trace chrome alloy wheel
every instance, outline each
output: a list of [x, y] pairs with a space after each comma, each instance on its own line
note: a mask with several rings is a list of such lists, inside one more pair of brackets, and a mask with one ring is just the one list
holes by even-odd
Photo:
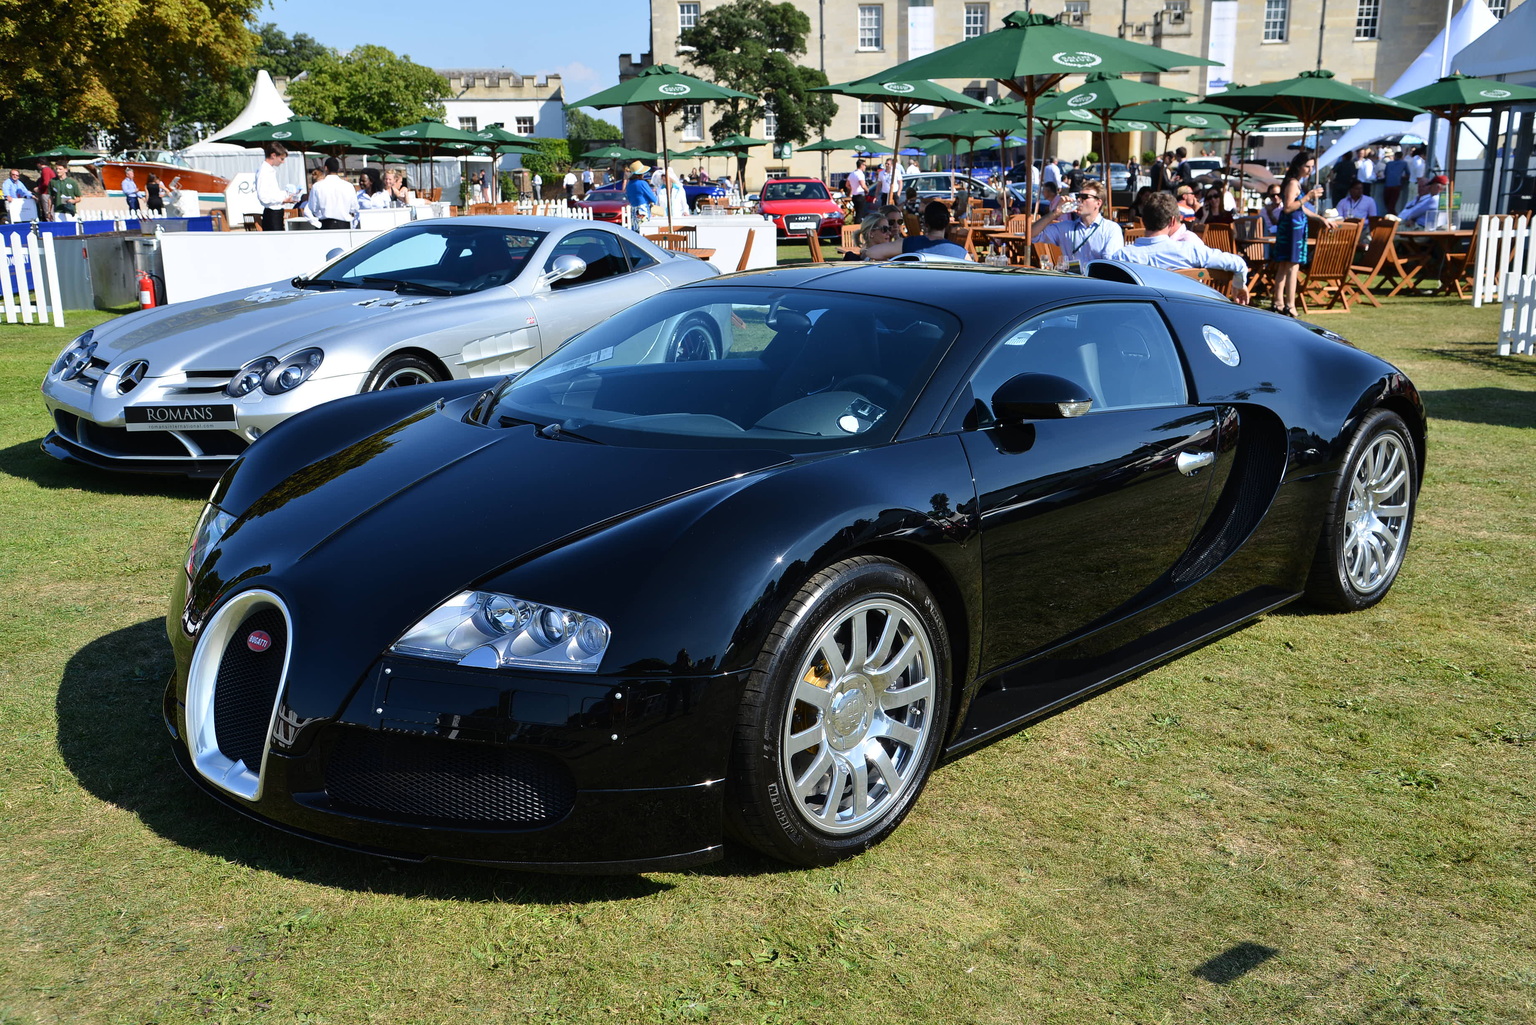
[[393, 371], [383, 378], [378, 386], [380, 390], [390, 388], [412, 386], [436, 382], [436, 377], [413, 366], [404, 366]]
[[1353, 586], [1361, 592], [1370, 592], [1391, 576], [1403, 556], [1405, 535], [1411, 511], [1411, 456], [1396, 432], [1383, 432], [1371, 440], [1367, 450], [1359, 459], [1349, 485], [1349, 494], [1345, 518], [1346, 534], [1341, 556], [1343, 568]]
[[859, 602], [828, 623], [817, 636], [798, 672], [780, 747], [781, 772], [793, 791], [792, 805], [808, 824], [830, 835], [862, 830], [900, 806], [906, 790], [923, 778], [929, 746], [936, 742], [933, 644], [920, 618], [910, 606], [894, 596], [878, 595]]

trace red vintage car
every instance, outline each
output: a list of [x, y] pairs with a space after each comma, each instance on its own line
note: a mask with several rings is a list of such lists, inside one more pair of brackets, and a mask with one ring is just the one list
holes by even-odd
[[764, 183], [757, 206], [758, 212], [771, 216], [776, 226], [779, 237], [793, 236], [802, 237], [815, 230], [821, 238], [839, 239], [844, 222], [842, 210], [832, 198], [827, 186], [820, 179], [784, 177], [771, 179]]

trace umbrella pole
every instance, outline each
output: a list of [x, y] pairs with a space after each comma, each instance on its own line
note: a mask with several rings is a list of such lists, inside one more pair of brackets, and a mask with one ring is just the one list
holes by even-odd
[[1112, 182], [1109, 170], [1108, 151], [1109, 117], [1107, 112], [1101, 112], [1101, 149], [1099, 157], [1099, 165], [1103, 171], [1103, 186], [1106, 197], [1101, 205], [1101, 217], [1110, 212], [1112, 218], [1113, 203]]
[[1447, 217], [1447, 225], [1452, 231], [1460, 228], [1459, 206], [1456, 210], [1456, 214], [1452, 216], [1452, 205], [1455, 199], [1456, 155], [1458, 140], [1460, 118], [1448, 115], [1446, 119], [1448, 123], [1446, 171], [1448, 182], [1446, 193]]

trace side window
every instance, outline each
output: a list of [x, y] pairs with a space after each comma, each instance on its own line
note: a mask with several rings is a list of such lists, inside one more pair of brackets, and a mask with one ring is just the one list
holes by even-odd
[[972, 394], [987, 407], [999, 386], [1021, 372], [1051, 374], [1073, 381], [1087, 389], [1094, 402], [1090, 413], [1119, 409], [1183, 405], [1187, 400], [1185, 377], [1175, 344], [1157, 308], [1147, 303], [1098, 303], [1054, 310], [1031, 319], [1004, 335], [984, 358], [972, 379]]
[[624, 253], [628, 258], [630, 269], [634, 270], [653, 265], [657, 262], [654, 257], [648, 254], [628, 240], [621, 240], [621, 246]]
[[556, 282], [554, 289], [569, 288], [627, 273], [629, 268], [618, 237], [611, 233], [599, 231], [576, 231], [561, 239], [552, 250], [545, 266], [546, 271], [551, 268], [556, 257], [569, 254], [577, 256], [587, 264], [587, 270], [579, 277]]

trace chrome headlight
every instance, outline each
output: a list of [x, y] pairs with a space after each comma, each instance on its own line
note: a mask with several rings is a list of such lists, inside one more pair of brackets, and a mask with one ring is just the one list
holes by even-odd
[[50, 369], [50, 374], [59, 374], [62, 380], [70, 380], [76, 377], [88, 366], [96, 348], [93, 338], [94, 329], [88, 329], [73, 341], [63, 350]]
[[585, 672], [596, 672], [612, 635], [603, 620], [574, 611], [492, 592], [464, 591], [445, 602], [408, 630], [389, 650], [397, 654], [484, 668], [523, 668]]
[[323, 362], [323, 350], [312, 347], [300, 350], [286, 357], [265, 356], [244, 365], [225, 388], [226, 395], [237, 398], [249, 394], [259, 387], [268, 394], [275, 395], [291, 390], [310, 378]]
[[234, 521], [234, 516], [221, 510], [212, 503], [208, 503], [204, 508], [192, 535], [185, 563], [185, 570], [190, 581], [194, 580], [211, 550], [222, 538]]

